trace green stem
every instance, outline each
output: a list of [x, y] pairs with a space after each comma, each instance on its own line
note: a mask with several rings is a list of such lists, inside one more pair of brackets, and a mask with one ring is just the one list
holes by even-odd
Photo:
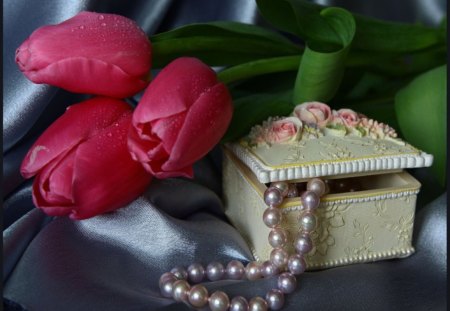
[[[219, 80], [227, 84], [240, 80], [264, 74], [289, 71], [297, 71], [299, 67], [302, 55], [295, 55], [291, 56], [286, 56], [267, 58], [251, 61], [227, 68], [218, 73]], [[374, 62], [382, 64], [396, 58], [400, 58], [400, 55], [394, 55], [390, 54], [377, 56], [373, 55], [367, 55], [349, 54], [346, 59], [345, 67], [352, 68], [358, 67], [363, 68], [373, 66]], [[410, 74], [413, 70], [409, 68], [405, 68], [401, 66], [392, 66], [392, 68], [380, 66], [379, 68], [374, 67], [373, 70], [377, 72], [377, 68], [382, 73], [394, 76], [400, 76]], [[412, 56], [433, 57], [435, 53], [445, 51], [445, 47], [439, 47], [441, 46], [410, 54]], [[420, 72], [426, 69], [427, 66], [421, 66], [425, 68], [419, 68]]]
[[235, 81], [252, 77], [257, 76], [263, 74], [297, 70], [301, 59], [301, 55], [297, 55], [293, 56], [287, 56], [262, 59], [245, 63], [228, 68], [218, 73], [218, 79], [224, 83], [228, 84]]

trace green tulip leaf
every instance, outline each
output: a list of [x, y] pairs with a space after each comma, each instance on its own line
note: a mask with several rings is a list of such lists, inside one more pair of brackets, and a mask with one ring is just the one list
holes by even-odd
[[433, 171], [442, 185], [445, 185], [446, 171], [446, 147], [447, 143], [446, 130], [447, 105], [446, 98], [446, 76], [447, 66], [443, 65], [424, 73], [417, 77], [409, 84], [398, 92], [395, 98], [395, 108], [399, 125], [402, 133], [406, 140], [417, 147], [434, 156]]
[[[410, 24], [384, 21], [364, 16], [357, 14], [353, 14], [356, 26], [356, 31], [352, 46], [356, 49], [377, 51], [384, 52], [410, 52], [431, 47], [438, 44], [444, 46], [446, 45], [446, 32], [445, 27], [433, 28], [417, 24]], [[332, 27], [325, 27], [321, 21], [321, 17], [317, 15], [326, 7], [302, 0], [256, 0], [259, 9], [264, 18], [281, 30], [292, 33], [305, 40], [328, 41], [333, 40], [333, 32]], [[316, 30], [320, 28], [319, 32]]]
[[259, 59], [264, 58], [292, 55], [297, 55], [301, 53], [302, 49], [294, 44], [285, 37], [277, 33], [255, 25], [232, 22], [210, 22], [212, 23], [192, 24], [188, 25], [166, 32], [149, 37], [152, 43], [152, 58], [154, 61], [153, 68], [160, 68], [164, 66], [174, 59], [179, 57], [186, 56], [196, 57], [200, 59], [211, 66], [219, 66], [234, 65]]
[[[324, 35], [313, 38], [307, 41], [307, 46], [303, 55], [295, 84], [293, 100], [294, 104], [315, 100], [325, 102], [331, 100], [339, 88], [344, 72], [347, 55], [355, 33], [355, 24], [352, 15], [344, 9], [336, 8], [326, 8], [319, 12], [314, 24], [308, 30], [317, 33], [324, 33]], [[299, 21], [299, 25], [305, 23], [305, 21]]]
[[218, 73], [218, 79], [223, 82], [227, 84], [239, 80], [248, 79], [256, 76], [281, 72], [292, 71], [297, 70], [299, 66], [301, 59], [301, 55], [296, 55], [292, 56], [287, 56], [256, 60], [251, 62], [248, 62], [227, 68], [224, 70]]
[[446, 46], [437, 46], [413, 52], [403, 54], [388, 52], [381, 53], [377, 51], [368, 51], [356, 50], [352, 48], [347, 57], [346, 66], [349, 67], [356, 67], [377, 73], [394, 77], [398, 77], [421, 73], [446, 63], [447, 57], [447, 51]]
[[292, 91], [276, 92], [255, 94], [243, 97], [234, 101], [234, 111], [230, 126], [227, 131], [222, 140], [222, 142], [227, 142], [236, 140], [247, 134], [253, 125], [261, 123], [269, 117], [272, 116], [282, 116], [290, 114], [292, 111], [291, 101]]

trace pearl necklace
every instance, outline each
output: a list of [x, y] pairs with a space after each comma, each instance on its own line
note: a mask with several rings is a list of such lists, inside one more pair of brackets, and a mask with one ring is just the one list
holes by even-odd
[[[249, 262], [246, 267], [239, 261], [235, 260], [230, 261], [225, 268], [220, 262], [212, 262], [205, 268], [197, 263], [192, 264], [186, 269], [182, 267], [176, 267], [161, 276], [159, 282], [161, 293], [164, 297], [172, 298], [176, 301], [187, 303], [196, 308], [203, 308], [208, 304], [212, 311], [251, 311], [280, 310], [284, 304], [284, 295], [291, 293], [295, 290], [297, 283], [295, 275], [303, 273], [306, 268], [305, 255], [312, 250], [313, 244], [310, 235], [315, 229], [317, 224], [317, 219], [314, 213], [320, 203], [320, 197], [326, 193], [327, 186], [320, 178], [314, 178], [307, 182], [306, 190], [301, 194], [302, 212], [299, 218], [300, 230], [294, 242], [295, 253], [290, 255], [285, 248], [288, 239], [286, 230], [281, 227], [282, 214], [279, 208], [285, 198], [298, 197], [298, 185], [285, 182], [273, 182], [264, 193], [264, 200], [268, 207], [264, 212], [263, 219], [265, 225], [271, 228], [268, 238], [269, 243], [273, 248], [270, 254], [270, 259], [261, 263], [254, 261]], [[202, 282], [205, 277], [210, 281], [222, 280], [225, 275], [228, 279], [239, 280], [245, 277], [249, 280], [255, 280], [264, 277], [270, 277], [278, 275], [277, 287], [268, 291], [264, 299], [260, 297], [254, 297], [247, 301], [243, 296], [236, 296], [231, 301], [226, 293], [222, 291], [216, 291], [209, 296], [207, 289], [201, 283], [191, 286], [188, 281], [194, 284]]]

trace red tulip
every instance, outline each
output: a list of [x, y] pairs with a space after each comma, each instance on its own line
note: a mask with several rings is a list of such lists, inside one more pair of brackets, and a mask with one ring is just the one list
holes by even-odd
[[127, 135], [131, 122], [132, 110], [124, 101], [103, 97], [97, 97], [72, 106], [43, 133], [30, 149], [21, 166], [21, 173], [26, 179], [36, 175], [33, 185], [33, 203], [47, 214], [55, 216], [69, 215], [71, 219], [83, 219], [116, 209], [130, 202], [142, 193], [152, 178], [142, 167], [139, 163], [132, 160], [127, 147]]
[[141, 162], [146, 169], [158, 178], [164, 178], [178, 176], [193, 177], [192, 164], [202, 157], [216, 145], [225, 132], [230, 122], [232, 114], [232, 104], [231, 97], [226, 87], [223, 83], [218, 82], [215, 72], [209, 67], [197, 59], [193, 58], [178, 58], [172, 62], [159, 73], [146, 90], [133, 115], [132, 125], [129, 136], [128, 145], [134, 159]]
[[60, 87], [73, 92], [103, 95], [120, 98], [131, 96], [143, 89], [148, 84], [146, 78], [151, 66], [151, 47], [150, 42], [144, 32], [131, 20], [122, 16], [111, 14], [101, 14], [90, 12], [82, 12], [77, 15], [59, 24], [44, 26], [34, 31], [31, 35], [16, 51], [16, 61], [21, 71], [34, 83], [44, 83]]

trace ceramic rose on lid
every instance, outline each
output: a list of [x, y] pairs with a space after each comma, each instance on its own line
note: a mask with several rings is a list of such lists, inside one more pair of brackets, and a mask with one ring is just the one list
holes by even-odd
[[[317, 102], [308, 102], [298, 105], [293, 111], [292, 116], [286, 117], [271, 117], [260, 125], [254, 126], [248, 135], [238, 142], [227, 146], [230, 150], [254, 172], [260, 182], [264, 183], [282, 180], [360, 173], [374, 173], [381, 171], [430, 166], [434, 157], [419, 150], [398, 138], [394, 129], [387, 125], [348, 109], [332, 110], [325, 104]], [[271, 138], [282, 131], [275, 124], [290, 123], [297, 130], [289, 132], [291, 136], [276, 140]]]
[[249, 133], [238, 141], [225, 146], [223, 179], [226, 213], [235, 226], [247, 240], [257, 260], [266, 260], [272, 253], [271, 240], [266, 238], [272, 231], [261, 220], [267, 203], [264, 199], [264, 194], [269, 188], [278, 183], [288, 184], [289, 193], [279, 208], [284, 216], [280, 227], [288, 233], [289, 245], [300, 243], [301, 227], [299, 222], [308, 203], [301, 195], [306, 191], [307, 183], [317, 177], [325, 182], [327, 190], [320, 200], [320, 205], [316, 212], [316, 225], [310, 235], [312, 248], [305, 258], [309, 270], [347, 264], [408, 256], [415, 250], [411, 244], [416, 200], [421, 184], [403, 169], [431, 166], [434, 157], [400, 139], [393, 128], [350, 109], [333, 110], [328, 105], [318, 102], [306, 102], [296, 106], [290, 115], [285, 117], [274, 116], [253, 127]]

